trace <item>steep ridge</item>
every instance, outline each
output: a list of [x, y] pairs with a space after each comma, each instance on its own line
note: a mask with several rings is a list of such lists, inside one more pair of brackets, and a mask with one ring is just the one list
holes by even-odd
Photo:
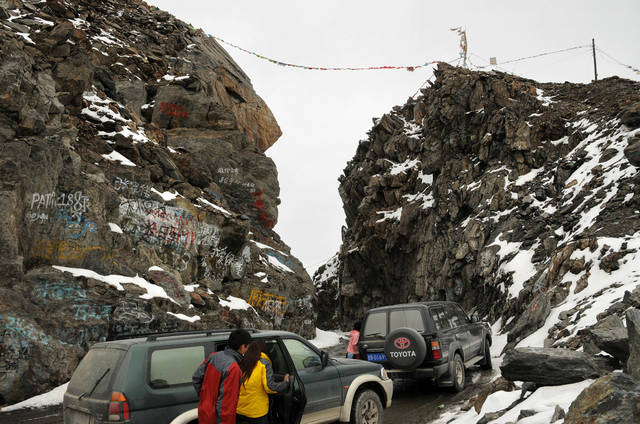
[[0, 0], [0, 189], [0, 390], [11, 403], [67, 381], [86, 348], [96, 341], [142, 333], [237, 326], [288, 329], [310, 337], [314, 335], [313, 286], [306, 271], [275, 232], [279, 191], [276, 165], [263, 153], [282, 133], [268, 107], [254, 91], [248, 77], [215, 41], [165, 12], [149, 8], [144, 2], [117, 0], [32, 1]]
[[318, 270], [313, 279], [320, 297], [335, 298], [340, 307], [337, 314], [319, 304], [319, 327], [337, 322], [347, 328], [371, 306], [446, 298], [460, 302], [468, 311], [477, 311], [508, 336], [509, 346], [522, 345], [578, 348], [582, 346], [581, 331], [607, 315], [622, 315], [629, 306], [640, 307], [640, 185], [640, 83], [613, 77], [586, 85], [541, 83], [497, 72], [476, 72], [439, 64], [435, 82], [418, 97], [377, 119], [339, 179], [346, 220], [339, 256]]

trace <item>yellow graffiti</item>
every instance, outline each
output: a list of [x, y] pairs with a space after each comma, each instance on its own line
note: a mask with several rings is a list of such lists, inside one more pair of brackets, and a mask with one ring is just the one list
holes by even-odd
[[44, 258], [50, 261], [76, 261], [84, 259], [87, 254], [92, 251], [103, 251], [100, 261], [117, 266], [117, 263], [110, 252], [104, 249], [100, 246], [88, 246], [79, 241], [73, 240], [54, 240], [42, 239], [35, 242], [32, 252], [34, 256]]
[[248, 303], [254, 307], [274, 316], [283, 316], [285, 312], [287, 302], [285, 297], [276, 295], [257, 289], [252, 289]]

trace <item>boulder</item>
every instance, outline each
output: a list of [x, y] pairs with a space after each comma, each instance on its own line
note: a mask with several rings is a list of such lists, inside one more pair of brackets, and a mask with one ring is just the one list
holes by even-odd
[[626, 368], [628, 373], [638, 380], [640, 380], [640, 309], [634, 308], [626, 312], [626, 320], [628, 333], [629, 351], [629, 356]]
[[640, 139], [639, 135], [634, 137], [630, 138], [628, 142], [628, 146], [624, 150], [624, 154], [628, 161], [636, 167], [640, 167]]
[[601, 377], [584, 390], [571, 404], [564, 419], [564, 424], [627, 424], [640, 422], [640, 383], [627, 374], [619, 373], [613, 373]]
[[520, 340], [531, 334], [543, 325], [551, 310], [551, 292], [543, 292], [534, 298], [527, 306], [524, 311], [517, 320], [515, 324], [508, 334], [508, 341], [511, 342]]
[[503, 377], [509, 380], [531, 382], [541, 385], [560, 385], [578, 382], [586, 379], [599, 377], [613, 370], [616, 364], [606, 358], [592, 356], [583, 352], [578, 352], [567, 349], [553, 348], [534, 348], [530, 347], [513, 349], [506, 352], [502, 365], [500, 366]]
[[640, 102], [636, 102], [628, 106], [623, 109], [620, 115], [621, 122], [626, 125], [632, 128], [640, 127]]
[[629, 347], [627, 331], [622, 322], [616, 315], [612, 315], [599, 322], [592, 328], [585, 331], [585, 335], [586, 339], [592, 342], [603, 351], [611, 355], [622, 363], [626, 362], [629, 356]]

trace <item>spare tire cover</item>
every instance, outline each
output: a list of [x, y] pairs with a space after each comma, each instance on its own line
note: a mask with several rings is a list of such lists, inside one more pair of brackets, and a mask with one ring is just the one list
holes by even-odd
[[417, 368], [424, 360], [427, 350], [425, 341], [422, 335], [414, 329], [403, 327], [394, 330], [386, 337], [384, 348], [387, 360], [391, 365], [397, 368], [408, 370]]

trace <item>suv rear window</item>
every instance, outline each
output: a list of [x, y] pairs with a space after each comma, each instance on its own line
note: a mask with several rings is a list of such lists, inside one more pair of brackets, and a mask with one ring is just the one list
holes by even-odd
[[443, 307], [435, 307], [430, 310], [431, 315], [436, 328], [436, 330], [445, 330], [451, 328], [448, 320], [444, 313]]
[[108, 385], [119, 361], [124, 356], [125, 351], [118, 349], [92, 349], [87, 353], [78, 366], [72, 377], [67, 390], [71, 393], [79, 395], [83, 393], [88, 396], [96, 397], [110, 392]]
[[422, 315], [420, 311], [416, 309], [405, 309], [401, 310], [394, 310], [390, 311], [390, 331], [394, 330], [401, 327], [406, 327], [414, 329], [420, 332], [424, 332], [424, 325]]
[[364, 336], [378, 335], [383, 337], [387, 335], [387, 326], [386, 319], [388, 313], [384, 312], [369, 313], [364, 329]]
[[464, 312], [459, 306], [455, 305], [447, 305], [446, 308], [447, 314], [453, 326], [456, 327], [467, 324], [469, 322], [468, 318]]
[[205, 350], [203, 345], [202, 345], [153, 350], [151, 354], [151, 358], [149, 380], [152, 387], [164, 387], [181, 384], [191, 383], [193, 373], [203, 361], [205, 357]]

